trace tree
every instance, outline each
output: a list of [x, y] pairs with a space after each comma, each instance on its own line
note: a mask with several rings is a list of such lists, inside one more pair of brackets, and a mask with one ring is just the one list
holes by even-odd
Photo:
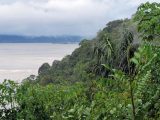
[[100, 37], [94, 47], [94, 54], [96, 57], [97, 63], [97, 67], [96, 65], [94, 72], [95, 70], [96, 74], [100, 74], [104, 76], [106, 76], [107, 72], [105, 68], [104, 70], [104, 66], [102, 66], [102, 64], [106, 64], [110, 65], [108, 64], [112, 65], [114, 60], [114, 51], [115, 51], [113, 46], [114, 46], [111, 40], [111, 38], [110, 40], [106, 33], [102, 33], [102, 35], [100, 35]]
[[39, 68], [38, 73], [39, 74], [44, 74], [45, 73], [51, 68], [49, 64], [47, 63], [45, 63]]
[[142, 4], [139, 6], [135, 16], [135, 20], [138, 21], [138, 31], [141, 32], [142, 39], [144, 40], [151, 41], [155, 39], [160, 37], [160, 3], [155, 3], [157, 2], [152, 3], [146, 2], [148, 3]]
[[5, 81], [1, 84], [0, 85], [0, 119], [3, 120], [16, 120], [16, 119], [18, 108], [16, 104], [18, 104], [14, 101], [16, 101], [16, 92], [18, 85], [18, 84], [10, 80], [3, 80]]

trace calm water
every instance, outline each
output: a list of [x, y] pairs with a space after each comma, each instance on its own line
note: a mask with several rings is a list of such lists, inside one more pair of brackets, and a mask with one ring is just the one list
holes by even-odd
[[0, 44], [0, 82], [1, 82], [5, 79], [9, 79], [17, 81], [20, 81], [25, 78], [32, 74], [33, 74], [37, 75], [38, 69], [43, 63], [47, 62], [50, 64], [52, 64], [53, 60], [60, 60], [65, 56], [72, 53], [74, 49], [78, 48], [78, 44], [58, 44], [40, 43], [12, 43], [3, 43], [5, 44]]

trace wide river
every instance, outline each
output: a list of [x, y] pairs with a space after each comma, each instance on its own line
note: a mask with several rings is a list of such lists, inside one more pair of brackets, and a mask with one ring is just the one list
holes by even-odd
[[33, 74], [37, 75], [38, 71], [38, 69], [43, 63], [47, 62], [51, 65], [54, 60], [60, 60], [67, 55], [72, 53], [74, 49], [78, 48], [79, 45], [77, 44], [60, 44], [42, 43], [5, 43], [1, 44], [0, 42], [0, 81], [1, 83], [4, 79], [8, 79], [20, 82], [23, 79], [27, 77], [32, 74]]

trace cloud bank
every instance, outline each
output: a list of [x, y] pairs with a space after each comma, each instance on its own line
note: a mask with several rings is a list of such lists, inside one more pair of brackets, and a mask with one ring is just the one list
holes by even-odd
[[[97, 31], [101, 28], [103, 28], [108, 21], [117, 19], [126, 18], [130, 17], [136, 10], [138, 6], [142, 3], [148, 0], [12, 0], [0, 0], [0, 34], [10, 34], [31, 35], [35, 36], [44, 35], [72, 35], [91, 36], [95, 35]], [[155, 2], [153, 1], [159, 2], [159, 0], [149, 0], [151, 2]]]

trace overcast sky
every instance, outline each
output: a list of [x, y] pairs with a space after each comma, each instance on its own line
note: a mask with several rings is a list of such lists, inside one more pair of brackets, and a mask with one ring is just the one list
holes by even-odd
[[148, 1], [152, 2], [155, 1], [160, 1], [158, 0], [0, 0], [0, 34], [9, 34], [32, 35], [36, 36], [43, 35], [72, 35], [91, 36], [95, 36], [98, 30], [102, 29], [108, 21], [118, 19], [125, 18], [129, 18], [136, 10], [140, 3]]

